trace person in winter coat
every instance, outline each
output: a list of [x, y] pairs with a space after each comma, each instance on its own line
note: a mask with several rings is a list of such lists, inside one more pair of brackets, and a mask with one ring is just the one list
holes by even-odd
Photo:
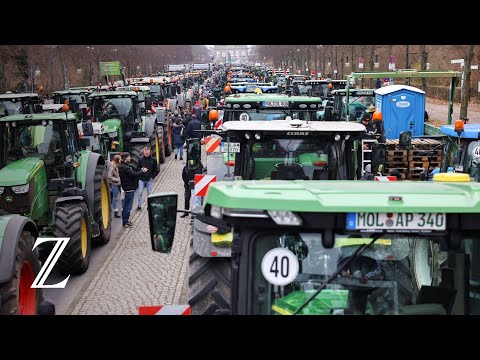
[[117, 200], [118, 196], [121, 192], [120, 188], [121, 184], [118, 168], [121, 163], [121, 155], [115, 155], [112, 161], [112, 167], [108, 174], [108, 179], [111, 185], [112, 193], [112, 206], [114, 213], [115, 218], [120, 218], [117, 207]]
[[191, 113], [197, 115], [195, 116], [199, 119], [201, 118], [202, 110], [203, 112], [203, 107], [201, 106], [199, 101], [196, 101], [194, 107], [193, 105]]
[[199, 119], [194, 113], [192, 116], [192, 120], [189, 122], [187, 127], [185, 131], [185, 135], [186, 139], [194, 138], [198, 138], [200, 139], [202, 137], [200, 132], [197, 131], [202, 129], [201, 128], [201, 124]]
[[183, 160], [183, 147], [185, 140], [184, 136], [185, 127], [182, 122], [181, 119], [177, 119], [173, 126], [172, 132], [173, 136], [173, 140], [175, 148], [175, 157], [173, 158], [177, 159], [177, 156], [179, 152], [180, 154], [180, 160]]
[[130, 164], [131, 158], [130, 154], [127, 152], [121, 153], [122, 162], [118, 168], [119, 173], [121, 182], [121, 186], [125, 193], [125, 197], [122, 203], [122, 223], [124, 227], [131, 227], [133, 224], [129, 221], [131, 209], [132, 209], [134, 198], [134, 193], [138, 186], [138, 177], [142, 174], [147, 172], [148, 170], [145, 168], [140, 169], [139, 171], [135, 171]]
[[147, 145], [143, 149], [143, 157], [139, 159], [138, 168], [143, 169], [147, 169], [147, 171], [139, 176], [138, 186], [137, 201], [137, 211], [140, 211], [141, 209], [143, 190], [146, 186], [147, 190], [147, 196], [151, 194], [153, 187], [153, 179], [157, 176], [159, 172], [158, 167], [156, 162], [156, 158], [152, 157], [151, 147]]

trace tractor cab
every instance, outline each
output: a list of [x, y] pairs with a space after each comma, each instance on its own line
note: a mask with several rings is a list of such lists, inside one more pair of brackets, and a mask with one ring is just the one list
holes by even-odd
[[283, 120], [288, 116], [292, 118], [307, 121], [316, 121], [320, 120], [320, 112], [322, 109], [322, 99], [318, 97], [292, 96], [288, 96], [284, 94], [237, 94], [226, 97], [223, 105], [224, 113], [223, 121], [248, 121]]
[[269, 83], [245, 82], [240, 82], [231, 84], [231, 94], [242, 93], [278, 93], [278, 86], [273, 86]]
[[41, 107], [41, 100], [37, 93], [7, 93], [3, 94], [0, 94], [0, 118], [5, 116], [23, 114], [32, 114], [42, 112]]
[[1, 198], [0, 207], [11, 213], [25, 214], [37, 220], [43, 214], [44, 205], [48, 208], [47, 191], [59, 192], [56, 187], [65, 188], [73, 185], [68, 181], [72, 176], [77, 154], [80, 150], [80, 146], [75, 115], [69, 113], [53, 114], [17, 115], [5, 117], [0, 120], [0, 188], [4, 194]]
[[[329, 96], [331, 91], [344, 89], [346, 85], [346, 80], [326, 80], [307, 80], [303, 82], [296, 83], [293, 90], [293, 95], [313, 96], [320, 97], [324, 99]], [[331, 85], [329, 88], [329, 83]]]
[[[54, 91], [53, 93], [54, 105], [62, 105], [66, 103], [71, 108], [75, 111], [78, 117], [81, 121], [86, 121], [89, 117], [87, 113], [88, 103], [88, 95], [94, 90], [80, 89], [68, 89], [70, 90]], [[47, 110], [48, 109], [54, 111], [55, 106], [45, 107], [45, 103], [43, 110]], [[74, 102], [76, 105], [72, 106]]]
[[[221, 152], [207, 154], [207, 173], [217, 175], [217, 180], [228, 179], [255, 180], [327, 180], [354, 179], [355, 173], [353, 151], [355, 140], [365, 132], [365, 127], [360, 124], [337, 122], [307, 122], [299, 120], [277, 120], [273, 121], [257, 121], [253, 122], [233, 121], [224, 123], [221, 144]], [[210, 138], [206, 144], [209, 148], [211, 140]]]
[[347, 117], [347, 96], [346, 89], [341, 90], [333, 90], [331, 93], [333, 100], [326, 103], [325, 106], [325, 120], [344, 121], [352, 121], [359, 122], [364, 114], [370, 106], [375, 105], [375, 94], [373, 89], [350, 89], [348, 99], [348, 120]]
[[[442, 125], [439, 130], [447, 136], [447, 140], [445, 143], [445, 149], [444, 154], [445, 158], [453, 160], [448, 162], [453, 164], [453, 168], [454, 172], [465, 173], [469, 175], [472, 181], [480, 182], [480, 125], [476, 124], [464, 124], [462, 120], [457, 120], [454, 125]], [[444, 167], [443, 172], [447, 171]], [[444, 166], [446, 167], [447, 163]]]

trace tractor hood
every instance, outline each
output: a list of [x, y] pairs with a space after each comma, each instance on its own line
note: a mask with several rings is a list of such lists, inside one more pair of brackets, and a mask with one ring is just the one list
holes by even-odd
[[39, 158], [35, 157], [29, 157], [21, 159], [9, 164], [0, 170], [0, 186], [11, 186], [27, 184], [38, 170], [44, 165], [44, 161]]
[[116, 119], [109, 119], [102, 122], [102, 125], [103, 123], [105, 133], [108, 133], [118, 131], [118, 130], [121, 125], [121, 120], [114, 118]]

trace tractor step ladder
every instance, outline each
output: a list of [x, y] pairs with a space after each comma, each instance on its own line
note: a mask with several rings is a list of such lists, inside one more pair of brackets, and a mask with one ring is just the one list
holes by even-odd
[[361, 143], [362, 148], [362, 152], [361, 163], [362, 167], [361, 168], [361, 175], [363, 176], [365, 173], [365, 169], [366, 165], [371, 164], [372, 160], [372, 156], [370, 154], [370, 158], [368, 159], [367, 160], [365, 154], [368, 153], [370, 153], [371, 154], [372, 152], [371, 148], [367, 150], [364, 150], [363, 146], [366, 144], [370, 144], [377, 143], [377, 140], [375, 139], [362, 139], [362, 145]]

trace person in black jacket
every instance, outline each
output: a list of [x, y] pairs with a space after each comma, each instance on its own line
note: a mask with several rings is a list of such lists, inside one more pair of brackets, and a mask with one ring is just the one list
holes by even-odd
[[[203, 166], [201, 161], [192, 160], [188, 160], [188, 162], [183, 169], [182, 174], [182, 178], [184, 182], [185, 196], [185, 209], [189, 211], [190, 205], [190, 201], [192, 194], [195, 190], [190, 189], [190, 184], [189, 186], [190, 181], [194, 181], [195, 174], [202, 174], [203, 170]], [[184, 213], [179, 217], [184, 217], [188, 216], [188, 213]], [[194, 206], [195, 204], [195, 198], [194, 200]]]
[[139, 159], [138, 166], [140, 169], [145, 168], [148, 170], [139, 176], [138, 186], [137, 201], [137, 211], [141, 210], [142, 201], [142, 197], [143, 191], [146, 186], [147, 190], [147, 196], [151, 194], [153, 187], [153, 180], [157, 175], [159, 173], [157, 164], [156, 159], [151, 156], [151, 150], [150, 146], [145, 146], [143, 150], [143, 157]]
[[131, 158], [128, 152], [121, 153], [122, 161], [118, 168], [122, 188], [125, 193], [125, 197], [122, 203], [122, 223], [124, 227], [127, 226], [131, 228], [132, 224], [129, 220], [130, 214], [133, 204], [134, 198], [134, 193], [138, 185], [138, 177], [142, 174], [146, 173], [148, 169], [144, 168], [138, 171], [133, 170], [130, 164]]
[[201, 129], [201, 125], [200, 121], [194, 113], [191, 120], [188, 124], [186, 130], [185, 128], [186, 134], [185, 133], [186, 137], [187, 140], [191, 138], [201, 138], [201, 133], [197, 131]]

